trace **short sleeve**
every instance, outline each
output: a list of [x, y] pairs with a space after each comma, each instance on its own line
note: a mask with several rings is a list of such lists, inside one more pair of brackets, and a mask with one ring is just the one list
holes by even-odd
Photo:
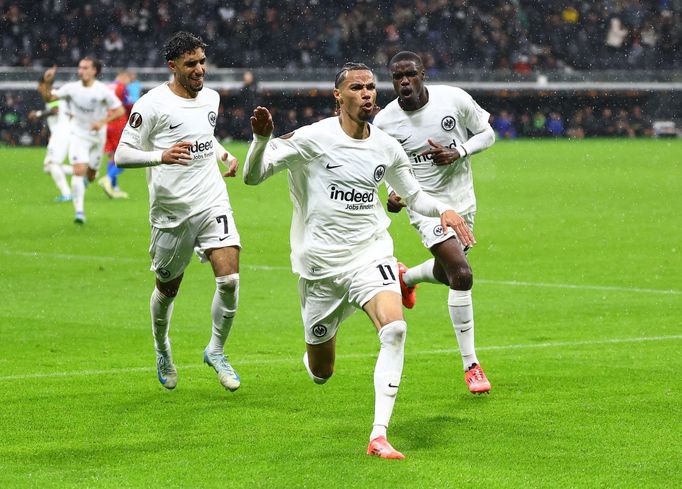
[[70, 92], [70, 88], [69, 84], [65, 84], [58, 88], [51, 91], [52, 95], [60, 99], [66, 99], [70, 98], [71, 93]]

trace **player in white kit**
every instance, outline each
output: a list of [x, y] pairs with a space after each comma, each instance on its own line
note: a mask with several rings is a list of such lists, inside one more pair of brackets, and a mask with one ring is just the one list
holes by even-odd
[[149, 91], [135, 103], [114, 156], [115, 163], [122, 168], [146, 167], [150, 204], [152, 270], [156, 272], [156, 285], [150, 300], [152, 328], [155, 345], [158, 379], [165, 388], [174, 389], [177, 383], [177, 370], [174, 365], [168, 334], [173, 306], [185, 270], [195, 251], [203, 262], [210, 261], [215, 275], [216, 287], [211, 310], [212, 336], [204, 352], [204, 362], [216, 371], [220, 383], [231, 392], [240, 387], [240, 378], [224, 355], [224, 346], [231, 329], [238, 303], [239, 291], [239, 260], [240, 242], [226, 188], [217, 161], [225, 163], [229, 168], [224, 176], [236, 176], [238, 161], [219, 144], [214, 135], [220, 98], [216, 91], [203, 87], [206, 58], [203, 40], [187, 32], [178, 32], [165, 44], [164, 53], [173, 79]]
[[290, 195], [294, 205], [290, 236], [292, 269], [299, 277], [299, 290], [306, 345], [304, 364], [312, 380], [319, 384], [325, 383], [334, 371], [336, 335], [340, 323], [357, 309], [363, 309], [378, 331], [380, 348], [374, 374], [375, 400], [375, 417], [367, 453], [384, 458], [404, 458], [385, 438], [402, 374], [406, 328], [401, 305], [396, 263], [393, 253], [393, 243], [387, 231], [390, 222], [378, 201], [378, 186], [386, 180], [403, 194], [408, 205], [417, 212], [438, 218], [442, 226], [456, 229], [462, 241], [472, 246], [473, 235], [462, 218], [445, 205], [423, 192], [411, 172], [407, 156], [395, 139], [368, 124], [375, 108], [376, 84], [374, 75], [365, 64], [349, 63], [337, 74], [334, 92], [340, 116], [328, 118], [270, 141], [273, 128], [272, 117], [265, 107], [256, 107], [251, 120], [254, 137], [244, 166], [244, 181], [255, 186], [279, 171], [288, 170]]
[[107, 123], [123, 115], [125, 111], [120, 101], [106, 85], [96, 79], [101, 70], [101, 62], [87, 56], [80, 60], [78, 67], [79, 81], [67, 83], [54, 91], [52, 87], [57, 67], [47, 69], [37, 89], [46, 102], [59, 99], [68, 101], [70, 115], [69, 150], [69, 160], [73, 168], [73, 174], [71, 180], [71, 193], [76, 214], [74, 222], [84, 224], [86, 220], [84, 211], [85, 177], [90, 182], [94, 180], [102, 160]]
[[[398, 97], [377, 114], [373, 123], [398, 140], [408, 154], [414, 174], [426, 192], [449, 205], [465, 218], [472, 231], [476, 207], [471, 166], [471, 155], [490, 147], [495, 141], [494, 131], [488, 122], [489, 113], [481, 108], [466, 91], [454, 87], [424, 84], [425, 72], [421, 58], [415, 53], [405, 51], [394, 55], [389, 64], [395, 92]], [[458, 240], [455, 234], [441, 226], [437, 219], [422, 216], [407, 208], [410, 221], [420, 234], [424, 245], [435, 257], [409, 269], [399, 263], [401, 288], [405, 307], [412, 308], [415, 303], [415, 287], [419, 282], [441, 283], [449, 286], [448, 307], [463, 362], [465, 382], [472, 393], [489, 393], [491, 386], [475, 354], [472, 295], [473, 275], [466, 257], [469, 245]], [[388, 210], [398, 213], [404, 205], [400, 191], [389, 189]]]
[[70, 187], [65, 176], [72, 174], [72, 166], [63, 164], [68, 154], [70, 123], [70, 116], [68, 112], [68, 102], [59, 100], [55, 100], [45, 104], [45, 110], [31, 111], [28, 116], [30, 120], [45, 119], [50, 133], [45, 157], [43, 163], [44, 172], [50, 174], [60, 193], [59, 197], [54, 198], [55, 202], [68, 202], [72, 200]]

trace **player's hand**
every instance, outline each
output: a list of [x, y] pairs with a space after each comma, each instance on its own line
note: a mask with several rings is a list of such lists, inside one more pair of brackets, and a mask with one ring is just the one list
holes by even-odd
[[187, 162], [192, 159], [189, 148], [193, 143], [186, 141], [181, 141], [176, 143], [170, 148], [162, 152], [162, 164], [172, 164], [187, 165]]
[[28, 115], [28, 119], [31, 123], [32, 122], [36, 121], [39, 117], [39, 111], [31, 110]]
[[476, 242], [473, 234], [466, 222], [459, 214], [452, 210], [446, 210], [440, 217], [442, 226], [445, 231], [448, 227], [452, 228], [455, 232], [461, 243], [465, 247], [472, 247]]
[[396, 194], [393, 190], [388, 197], [387, 202], [387, 211], [394, 213], [398, 213], [404, 207], [406, 207], [406, 204], [402, 202], [401, 197]]
[[428, 141], [432, 148], [421, 153], [420, 156], [432, 156], [432, 163], [439, 166], [448, 165], [460, 158], [459, 152], [453, 148], [446, 147], [430, 139]]
[[48, 84], [51, 84], [54, 80], [57, 68], [57, 65], [53, 65], [52, 67], [48, 68], [45, 72], [43, 76], [43, 81]]
[[254, 108], [253, 114], [250, 119], [253, 133], [256, 135], [269, 137], [272, 133], [274, 128], [272, 117], [268, 109], [259, 105], [255, 110]]
[[100, 120], [96, 120], [98, 121], [94, 121], [91, 125], [91, 129], [94, 131], [98, 131], [103, 127], [107, 125], [107, 123]]
[[225, 153], [221, 158], [224, 163], [228, 166], [228, 170], [223, 173], [223, 177], [235, 177], [239, 166], [239, 161], [235, 158], [233, 158], [227, 163], [228, 153]]

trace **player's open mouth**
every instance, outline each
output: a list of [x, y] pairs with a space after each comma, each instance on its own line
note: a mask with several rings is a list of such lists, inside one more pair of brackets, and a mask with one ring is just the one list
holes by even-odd
[[400, 92], [401, 96], [406, 97], [412, 96], [411, 95], [413, 91], [412, 91], [411, 87], [402, 87], [400, 90]]
[[364, 104], [363, 103], [362, 109], [367, 112], [371, 112], [374, 108], [374, 104], [372, 102], [368, 102]]

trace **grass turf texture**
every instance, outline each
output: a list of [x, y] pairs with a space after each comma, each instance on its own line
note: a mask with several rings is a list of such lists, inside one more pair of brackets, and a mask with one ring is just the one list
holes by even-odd
[[[167, 393], [156, 380], [148, 307], [154, 276], [148, 269], [147, 192], [143, 170], [127, 170], [120, 179], [131, 200], [111, 202], [95, 184], [86, 191], [86, 226], [74, 226], [72, 204], [52, 204], [56, 189], [41, 169], [43, 149], [0, 148], [2, 187], [0, 347], [0, 487], [605, 487], [678, 487], [682, 484], [681, 373], [682, 315], [682, 188], [681, 141], [504, 141], [473, 159], [479, 208], [475, 232], [479, 243], [470, 256], [475, 274], [474, 296], [478, 353], [494, 387], [489, 397], [468, 395], [447, 312], [445, 288], [427, 284], [419, 288], [416, 309], [405, 312], [409, 327], [404, 377], [389, 433], [391, 442], [408, 456], [405, 461], [384, 461], [364, 455], [373, 414], [372, 374], [379, 343], [367, 319], [359, 312], [339, 330], [337, 372], [326, 386], [313, 385], [300, 362], [304, 348], [296, 285], [288, 264], [290, 208], [284, 174], [254, 189], [232, 179], [227, 183], [242, 238], [241, 302], [227, 350], [243, 381], [240, 390], [231, 394], [221, 388], [213, 371], [200, 363], [210, 332], [210, 305], [214, 287], [210, 266], [193, 263], [187, 270], [170, 327], [179, 378], [177, 390]], [[429, 257], [402, 214], [391, 227], [399, 259], [411, 266]], [[245, 144], [229, 148], [243, 160]]]

